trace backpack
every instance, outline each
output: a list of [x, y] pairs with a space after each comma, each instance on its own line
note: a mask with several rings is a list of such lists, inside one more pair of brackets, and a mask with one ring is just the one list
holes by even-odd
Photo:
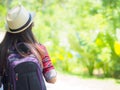
[[3, 80], [3, 82], [4, 90], [47, 90], [45, 84], [43, 77], [41, 65], [40, 66], [39, 62], [36, 57], [32, 54], [29, 54], [31, 55], [25, 57], [21, 57], [20, 55], [16, 53], [13, 53], [9, 55], [8, 58], [8, 64], [6, 72], [7, 70], [7, 74], [4, 75], [6, 76]]

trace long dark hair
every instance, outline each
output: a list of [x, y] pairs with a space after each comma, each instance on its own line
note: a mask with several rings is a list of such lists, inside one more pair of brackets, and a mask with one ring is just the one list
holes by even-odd
[[[5, 36], [2, 42], [1, 41], [0, 50], [0, 66], [1, 72], [0, 73], [3, 72], [7, 65], [7, 58], [9, 53], [8, 52], [11, 47], [15, 47], [15, 46], [17, 43], [18, 42], [28, 43], [30, 47], [32, 47], [31, 51], [32, 50], [36, 50], [35, 51], [37, 55], [37, 56], [43, 52], [40, 52], [36, 46], [35, 45], [37, 42], [32, 32], [32, 30], [33, 22], [27, 29], [19, 33], [13, 34], [15, 33], [12, 33], [6, 32]], [[41, 60], [40, 63], [42, 63]]]

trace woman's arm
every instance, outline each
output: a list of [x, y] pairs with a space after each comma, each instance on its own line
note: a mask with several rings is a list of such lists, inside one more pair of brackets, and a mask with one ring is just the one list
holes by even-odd
[[56, 69], [53, 69], [49, 71], [44, 74], [44, 76], [47, 82], [49, 83], [53, 83], [53, 85], [56, 81], [56, 78], [57, 74], [55, 70]]
[[52, 78], [46, 82], [50, 83], [53, 83], [53, 85], [56, 81], [56, 77], [54, 77]]
[[45, 78], [48, 83], [55, 83], [56, 82], [56, 78], [57, 74], [55, 69], [51, 61], [51, 59], [45, 46], [44, 45], [40, 45], [40, 48], [44, 50], [45, 54], [44, 52], [44, 55], [40, 56], [42, 57], [43, 69], [43, 74]]

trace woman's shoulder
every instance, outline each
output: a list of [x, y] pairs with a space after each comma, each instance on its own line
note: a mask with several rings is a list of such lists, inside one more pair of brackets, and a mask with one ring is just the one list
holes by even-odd
[[45, 45], [43, 44], [38, 43], [37, 45], [36, 45], [39, 50], [40, 48], [40, 52], [41, 51], [45, 54], [49, 53], [48, 52], [48, 51]]
[[39, 47], [45, 49], [46, 49], [46, 46], [44, 44], [38, 43]]

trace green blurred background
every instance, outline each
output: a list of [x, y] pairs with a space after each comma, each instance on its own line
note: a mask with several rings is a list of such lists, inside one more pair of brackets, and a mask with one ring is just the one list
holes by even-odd
[[46, 45], [47, 47], [53, 63], [54, 64], [56, 69], [61, 72], [66, 72], [70, 74], [79, 75], [84, 75], [101, 77], [105, 77], [120, 78], [120, 24], [120, 0], [0, 0], [0, 29], [1, 31], [5, 31], [5, 16], [8, 10], [17, 5], [20, 4], [24, 5], [28, 10], [36, 12], [36, 16], [34, 21], [35, 25], [33, 29], [33, 31], [38, 41]]

